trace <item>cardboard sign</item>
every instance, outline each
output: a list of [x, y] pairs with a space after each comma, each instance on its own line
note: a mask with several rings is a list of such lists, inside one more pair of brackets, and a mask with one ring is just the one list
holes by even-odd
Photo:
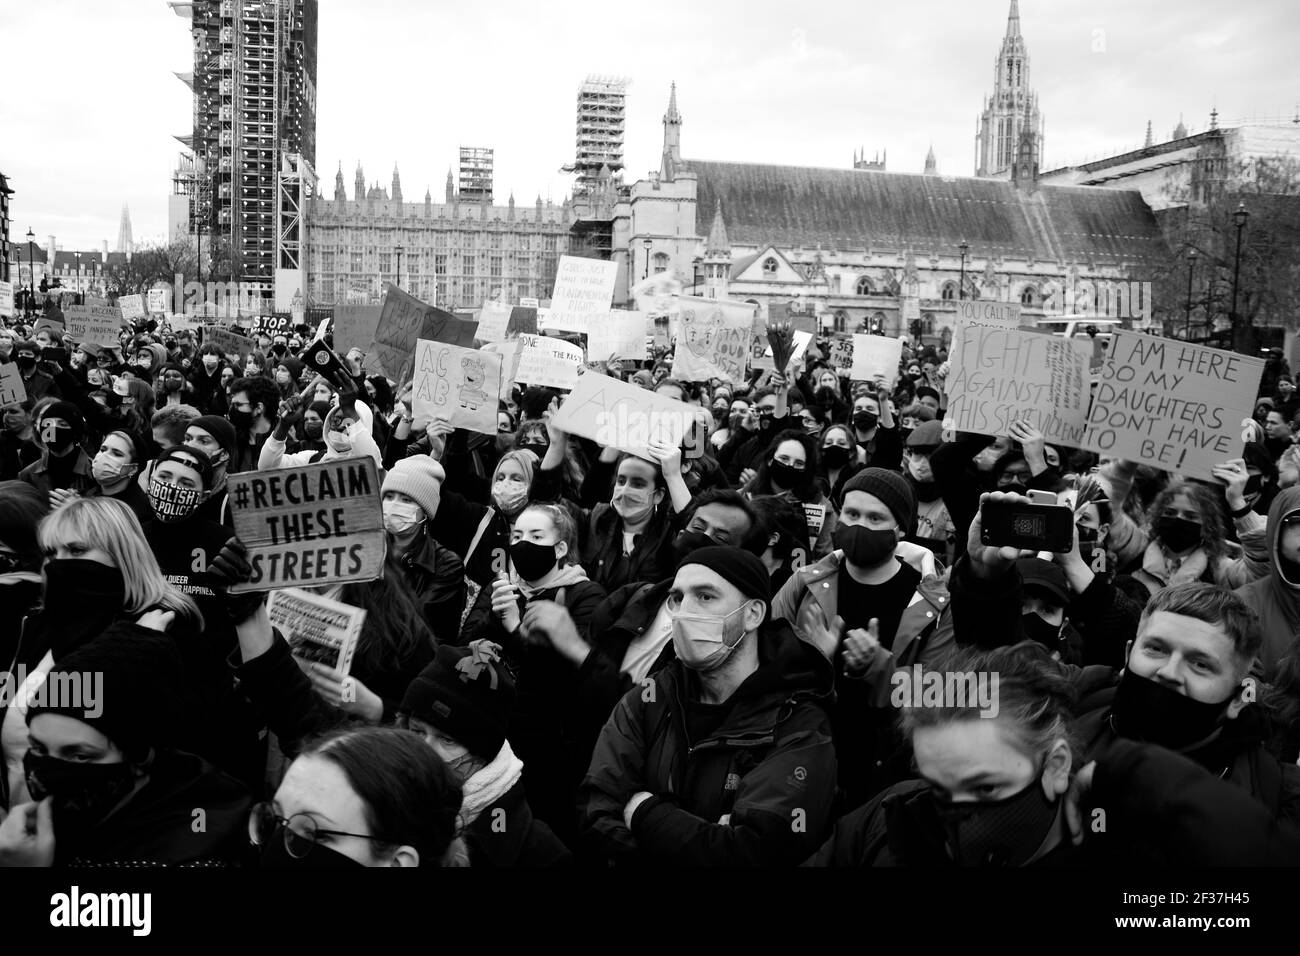
[[27, 398], [24, 384], [22, 380], [20, 371], [15, 362], [8, 362], [0, 365], [0, 406], [24, 402]]
[[412, 411], [416, 419], [425, 422], [444, 414], [455, 427], [492, 435], [497, 434], [497, 410], [502, 378], [502, 361], [500, 355], [427, 340], [418, 340], [414, 368]]
[[151, 314], [161, 314], [168, 312], [168, 302], [171, 290], [164, 288], [149, 289], [147, 294], [148, 310]]
[[476, 323], [463, 321], [442, 310], [424, 303], [388, 282], [371, 352], [375, 354], [379, 366], [388, 377], [401, 384], [411, 380], [416, 344], [420, 340], [438, 341], [464, 348], [472, 348], [477, 328]]
[[248, 582], [230, 587], [234, 593], [272, 590], [288, 586], [314, 587], [343, 582], [373, 580], [382, 574], [386, 547], [380, 501], [380, 485], [374, 458], [366, 457], [330, 460], [304, 466], [230, 475], [228, 482], [230, 504], [235, 533], [248, 548], [253, 574]]
[[1005, 437], [1012, 422], [1025, 418], [1043, 433], [1047, 442], [1075, 448], [1081, 447], [1088, 409], [1090, 344], [1079, 340], [1045, 335], [1027, 330], [1013, 330], [981, 326], [965, 326], [952, 344], [951, 356], [952, 368], [946, 382], [949, 401], [946, 428]]
[[122, 318], [129, 321], [138, 318], [143, 318], [146, 314], [144, 300], [144, 296], [140, 294], [119, 296], [118, 305], [121, 310]]
[[15, 309], [14, 286], [12, 282], [6, 281], [0, 281], [0, 316], [12, 316], [16, 314]]
[[525, 334], [519, 336], [521, 349], [513, 380], [519, 383], [569, 390], [576, 386], [578, 378], [578, 370], [584, 361], [583, 351], [580, 347], [551, 337]]
[[1213, 480], [1212, 467], [1242, 454], [1264, 366], [1264, 360], [1212, 348], [1115, 329], [1111, 337], [1101, 379], [1093, 397], [1083, 447], [1110, 456], [1129, 459], [1194, 478]]
[[216, 345], [221, 351], [223, 355], [238, 353], [241, 362], [246, 360], [249, 354], [256, 348], [256, 344], [252, 339], [215, 326], [207, 326], [202, 329], [203, 343]]
[[612, 356], [618, 359], [641, 361], [647, 357], [646, 341], [647, 318], [644, 312], [627, 310], [611, 310], [607, 316], [591, 324], [588, 333], [587, 353], [590, 360], [605, 362]]
[[650, 460], [649, 441], [657, 439], [671, 445], [679, 445], [692, 426], [697, 408], [605, 375], [588, 373], [580, 376], [572, 393], [565, 400], [552, 422], [562, 430]]
[[704, 383], [716, 377], [732, 383], [745, 382], [754, 320], [754, 306], [744, 303], [682, 296], [678, 298], [677, 342], [671, 374], [676, 380]]
[[892, 389], [897, 383], [903, 343], [899, 338], [858, 333], [853, 335], [852, 346], [852, 363], [850, 377], [853, 381], [875, 382], [879, 378], [883, 378], [888, 388]]
[[514, 307], [497, 302], [489, 301], [484, 303], [478, 318], [478, 329], [476, 335], [479, 341], [484, 343], [500, 341], [506, 339], [509, 324]]
[[657, 349], [667, 349], [672, 346], [671, 315], [667, 313], [646, 313], [648, 333], [652, 350]]
[[539, 316], [538, 308], [520, 306], [512, 309], [509, 323], [507, 327], [507, 339], [524, 333], [538, 334]]
[[367, 611], [302, 589], [289, 587], [271, 592], [267, 600], [266, 608], [271, 624], [278, 629], [289, 645], [295, 659], [301, 663], [317, 663], [329, 668], [336, 680], [348, 676]]
[[[765, 370], [774, 370], [774, 354], [766, 336], [766, 325], [764, 324], [761, 332], [756, 332], [751, 368]], [[794, 346], [785, 373], [789, 378], [792, 374], [792, 370], [799, 367], [805, 352], [813, 339], [813, 333], [794, 329], [792, 333]], [[762, 349], [761, 356], [757, 353], [761, 344]]]
[[815, 541], [820, 534], [826, 517], [826, 505], [817, 503], [802, 503], [808, 528], [810, 539]]
[[333, 329], [333, 341], [335, 350], [344, 355], [353, 348], [368, 350], [373, 342], [381, 311], [380, 306], [360, 305], [336, 305], [334, 310]]
[[535, 310], [540, 307], [540, 303], [537, 298], [529, 297], [521, 297], [518, 306]]
[[265, 334], [271, 337], [282, 334], [287, 335], [292, 330], [293, 318], [292, 314], [279, 313], [268, 316], [259, 316], [252, 325], [250, 331], [255, 335]]
[[83, 306], [69, 305], [64, 312], [67, 331], [78, 344], [91, 344], [116, 348], [121, 347], [120, 333], [123, 321], [122, 315], [117, 307], [109, 306]]
[[592, 318], [597, 318], [611, 309], [618, 268], [617, 262], [564, 255], [560, 257], [550, 307], [548, 327], [561, 330], [588, 332]]
[[850, 377], [853, 364], [854, 349], [852, 338], [839, 333], [831, 342], [828, 358], [828, 362], [840, 377]]

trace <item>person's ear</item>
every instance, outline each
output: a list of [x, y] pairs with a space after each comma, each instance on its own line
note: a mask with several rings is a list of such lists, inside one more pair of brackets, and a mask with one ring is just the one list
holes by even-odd
[[569, 546], [567, 541], [558, 541], [555, 546], [555, 550], [558, 562], [562, 562], [569, 552]]
[[394, 867], [418, 867], [420, 859], [419, 853], [414, 847], [407, 845], [403, 845], [397, 848], [390, 861], [387, 865]]
[[1128, 665], [1132, 650], [1135, 643], [1135, 639], [1131, 639], [1126, 642], [1124, 652], [1124, 664], [1121, 669], [1121, 673], [1128, 669]]
[[662, 488], [656, 488], [653, 494], [653, 499], [655, 508], [658, 508], [667, 494], [666, 489]]
[[780, 532], [772, 532], [766, 545], [770, 548], [774, 548], [780, 541]]
[[752, 599], [747, 603], [744, 617], [745, 627], [745, 631], [756, 630], [763, 624], [766, 617], [766, 609], [764, 604], [760, 600]]
[[1050, 801], [1065, 794], [1069, 788], [1072, 757], [1068, 742], [1063, 738], [1058, 738], [1052, 745], [1045, 762], [1041, 780], [1045, 795]]

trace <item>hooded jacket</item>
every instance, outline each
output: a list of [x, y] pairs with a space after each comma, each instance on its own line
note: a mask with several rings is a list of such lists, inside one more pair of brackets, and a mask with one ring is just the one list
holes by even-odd
[[1294, 573], [1289, 580], [1279, 560], [1279, 540], [1287, 519], [1300, 514], [1300, 486], [1283, 489], [1276, 497], [1269, 511], [1265, 534], [1269, 557], [1268, 574], [1237, 589], [1235, 593], [1254, 609], [1259, 616], [1263, 640], [1258, 660], [1264, 679], [1271, 680], [1278, 664], [1300, 632], [1300, 574]]
[[[264, 470], [305, 465], [313, 462], [367, 456], [372, 457], [381, 476], [383, 472], [382, 454], [372, 435], [373, 413], [363, 401], [357, 400], [355, 407], [357, 414], [356, 420], [345, 432], [352, 446], [346, 451], [341, 452], [329, 447], [323, 456], [317, 457], [317, 453], [311, 450], [290, 454], [286, 453], [287, 442], [276, 438], [273, 432], [268, 434], [259, 454], [258, 470]], [[338, 405], [333, 405], [324, 426], [325, 434], [329, 433], [331, 420], [339, 414]]]
[[[596, 851], [616, 861], [693, 866], [792, 865], [806, 858], [820, 843], [829, 824], [837, 769], [826, 708], [832, 695], [833, 677], [828, 660], [798, 637], [784, 620], [768, 621], [758, 633], [759, 667], [734, 691], [721, 724], [702, 740], [691, 740], [686, 725], [688, 702], [698, 699], [698, 677], [677, 659], [670, 644], [646, 687], [635, 688], [622, 698], [602, 731], [580, 792], [584, 836]], [[628, 829], [623, 818], [628, 799], [642, 791], [654, 794], [639, 805]]]

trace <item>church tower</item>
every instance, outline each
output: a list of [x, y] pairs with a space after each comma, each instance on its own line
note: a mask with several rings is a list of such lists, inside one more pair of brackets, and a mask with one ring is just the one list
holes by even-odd
[[718, 200], [714, 218], [706, 240], [703, 260], [705, 284], [705, 297], [716, 300], [727, 298], [732, 254], [721, 207], [721, 200]]
[[354, 200], [359, 202], [367, 198], [367, 193], [363, 171], [360, 162], [358, 161], [355, 177], [354, 188]]
[[681, 163], [680, 142], [682, 119], [677, 107], [675, 82], [671, 86], [670, 99], [667, 111], [663, 118], [663, 149], [660, 175], [665, 180], [672, 180], [673, 172]]
[[1043, 146], [1043, 126], [1036, 95], [1029, 87], [1029, 57], [1020, 29], [1018, 0], [1011, 0], [1006, 32], [995, 65], [995, 79], [993, 93], [985, 98], [983, 111], [978, 121], [976, 167], [976, 176], [998, 178], [1007, 176], [1017, 159], [1022, 133], [1028, 130], [1036, 136], [1036, 152], [1041, 158]]
[[392, 180], [392, 192], [391, 197], [394, 202], [402, 203], [402, 194], [398, 169], [395, 162]]
[[346, 201], [346, 194], [344, 185], [344, 181], [341, 169], [341, 160], [340, 160], [336, 176], [334, 194], [334, 201], [339, 202]]

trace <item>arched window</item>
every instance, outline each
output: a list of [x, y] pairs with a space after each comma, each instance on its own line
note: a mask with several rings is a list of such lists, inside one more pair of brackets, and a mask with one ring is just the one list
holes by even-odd
[[660, 252], [653, 255], [653, 272], [657, 274], [667, 271], [669, 258], [666, 253]]
[[834, 311], [834, 331], [842, 333], [848, 331], [849, 318], [848, 314], [844, 309]]
[[1033, 307], [1037, 306], [1037, 291], [1031, 284], [1022, 290], [1020, 297], [1021, 304], [1028, 307]]
[[943, 284], [941, 291], [941, 299], [946, 300], [953, 300], [957, 298], [957, 282], [950, 281]]
[[863, 296], [874, 295], [874, 290], [869, 277], [863, 276], [858, 281], [856, 285], [856, 294]]
[[922, 329], [923, 335], [930, 336], [935, 335], [934, 330], [935, 320], [933, 314], [925, 312], [922, 316]]
[[778, 264], [776, 259], [772, 257], [768, 257], [763, 263], [763, 272], [765, 276], [775, 276], [778, 270]]

